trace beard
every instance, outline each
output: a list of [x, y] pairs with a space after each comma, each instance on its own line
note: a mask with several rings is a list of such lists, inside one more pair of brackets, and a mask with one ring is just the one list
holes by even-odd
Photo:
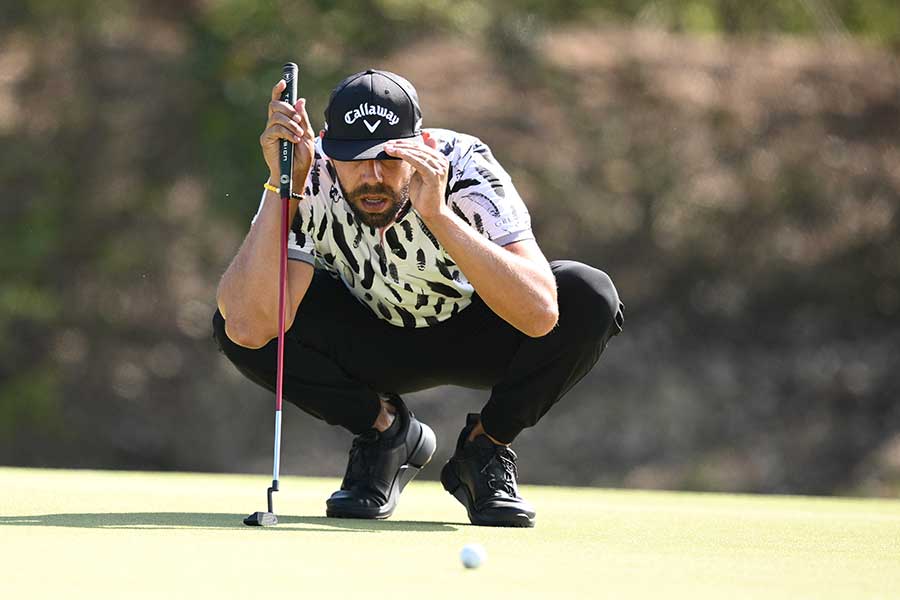
[[[384, 227], [393, 222], [398, 212], [409, 199], [409, 183], [408, 180], [398, 192], [382, 183], [368, 184], [363, 184], [348, 192], [342, 188], [344, 197], [358, 221], [367, 226], [379, 228]], [[372, 199], [383, 200], [386, 204], [384, 209], [378, 212], [368, 212], [363, 207], [365, 199]]]

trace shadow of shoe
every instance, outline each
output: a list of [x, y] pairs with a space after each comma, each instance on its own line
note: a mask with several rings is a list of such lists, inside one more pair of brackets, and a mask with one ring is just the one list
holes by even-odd
[[[246, 515], [221, 513], [197, 513], [157, 512], [153, 513], [68, 513], [10, 516], [0, 516], [0, 526], [96, 528], [115, 529], [232, 529], [251, 530], [241, 522]], [[458, 524], [422, 521], [386, 521], [343, 519], [332, 519], [327, 517], [278, 515], [279, 524], [265, 530], [336, 532], [366, 531], [370, 532], [387, 531], [417, 531], [430, 532], [455, 531]]]

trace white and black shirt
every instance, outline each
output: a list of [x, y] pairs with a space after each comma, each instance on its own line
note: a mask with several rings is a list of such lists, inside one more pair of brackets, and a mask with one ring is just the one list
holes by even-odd
[[[314, 162], [289, 235], [288, 258], [307, 262], [341, 280], [351, 293], [378, 316], [394, 325], [408, 327], [430, 326], [449, 318], [470, 304], [474, 289], [439, 243], [409, 202], [398, 214], [396, 220], [384, 228], [367, 227], [359, 222], [344, 199], [332, 165], [321, 149], [321, 140], [316, 139]], [[533, 239], [528, 211], [506, 172], [494, 158], [488, 146], [475, 137], [443, 129], [429, 129], [430, 136], [437, 141], [437, 148], [448, 158], [450, 165], [445, 201], [455, 214], [489, 240], [501, 246], [525, 239]]]

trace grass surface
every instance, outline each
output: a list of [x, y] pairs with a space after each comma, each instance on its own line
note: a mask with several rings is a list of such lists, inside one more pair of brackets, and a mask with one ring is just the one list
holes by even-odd
[[[265, 509], [266, 476], [35, 470], [0, 468], [0, 598], [58, 597], [173, 598], [257, 598], [287, 594], [296, 597], [434, 597], [659, 598], [876, 599], [900, 598], [900, 501], [619, 491], [525, 486], [522, 494], [538, 507], [538, 526], [532, 530], [480, 528], [468, 525], [463, 508], [436, 483], [412, 482], [392, 519], [382, 522], [324, 519], [324, 500], [337, 486], [337, 480], [285, 477], [275, 502], [281, 524], [269, 529], [244, 527], [240, 520], [250, 512]], [[484, 544], [489, 558], [479, 570], [466, 571], [457, 557], [464, 543]]]

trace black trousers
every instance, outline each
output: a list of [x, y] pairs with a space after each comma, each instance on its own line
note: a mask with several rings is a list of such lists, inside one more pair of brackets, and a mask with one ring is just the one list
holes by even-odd
[[[555, 261], [550, 264], [558, 284], [559, 322], [552, 332], [540, 338], [530, 338], [499, 318], [476, 294], [471, 305], [437, 326], [413, 329], [394, 326], [377, 317], [347, 291], [341, 282], [318, 270], [285, 337], [284, 399], [314, 416], [358, 434], [372, 427], [380, 408], [379, 393], [407, 393], [446, 384], [491, 390], [490, 398], [480, 413], [485, 431], [498, 440], [509, 443], [524, 429], [533, 425], [594, 366], [610, 338], [623, 330], [623, 307], [611, 279], [604, 272], [574, 261]], [[224, 319], [218, 310], [213, 319], [214, 332], [223, 353], [246, 377], [274, 392], [277, 340], [255, 350], [236, 345], [226, 336]]]

